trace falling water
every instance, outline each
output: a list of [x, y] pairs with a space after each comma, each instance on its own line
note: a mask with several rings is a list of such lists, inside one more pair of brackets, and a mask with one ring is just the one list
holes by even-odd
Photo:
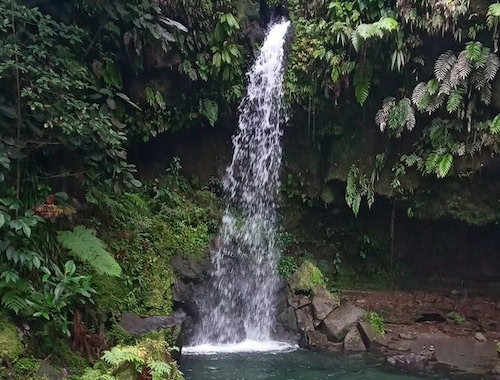
[[279, 125], [283, 75], [284, 45], [290, 22], [284, 21], [271, 26], [258, 57], [248, 74], [248, 86], [247, 93], [240, 106], [239, 131], [233, 138], [234, 151], [232, 161], [224, 176], [224, 186], [226, 205], [216, 251], [212, 258], [213, 269], [210, 289], [201, 311], [201, 320], [194, 338], [195, 344], [240, 342], [246, 340], [269, 342], [274, 321], [273, 308], [278, 279], [276, 269], [279, 254], [276, 245], [276, 203], [280, 186], [280, 172], [282, 152], [280, 144], [281, 133]]

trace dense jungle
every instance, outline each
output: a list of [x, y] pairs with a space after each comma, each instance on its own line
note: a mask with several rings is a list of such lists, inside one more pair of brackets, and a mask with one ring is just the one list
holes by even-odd
[[[233, 155], [233, 145], [251, 68], [273, 23], [285, 19], [291, 22], [285, 41], [279, 123], [282, 152], [276, 234], [279, 257], [276, 266], [281, 285], [273, 310], [277, 324], [272, 336], [283, 336], [337, 367], [354, 360], [343, 351], [366, 352], [376, 363], [425, 378], [455, 370], [471, 376], [500, 376], [500, 78], [499, 72], [500, 3], [479, 0], [0, 0], [0, 379], [67, 380], [258, 379], [254, 373], [210, 377], [204, 372], [216, 362], [182, 365], [200, 313], [200, 303], [209, 282], [214, 253], [222, 244], [220, 236], [227, 198], [224, 176]], [[327, 379], [306, 374], [278, 379]]]

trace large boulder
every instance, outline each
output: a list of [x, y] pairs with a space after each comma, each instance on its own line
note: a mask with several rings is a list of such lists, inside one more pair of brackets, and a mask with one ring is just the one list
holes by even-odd
[[167, 328], [180, 328], [186, 316], [180, 312], [176, 315], [172, 316], [151, 316], [153, 317], [142, 318], [136, 314], [126, 312], [128, 313], [123, 313], [120, 326], [134, 336], [141, 336], [151, 332], [158, 331]]
[[278, 315], [278, 321], [285, 329], [289, 331], [298, 332], [297, 318], [296, 315], [295, 310], [293, 307], [289, 306], [283, 311]]
[[357, 327], [353, 326], [349, 331], [345, 337], [344, 342], [344, 349], [347, 351], [355, 351], [362, 352], [366, 351], [366, 348], [360, 333]]
[[203, 273], [203, 267], [199, 263], [192, 259], [186, 259], [179, 255], [177, 255], [171, 258], [171, 265], [177, 277], [187, 282], [192, 281], [200, 281], [202, 277]]
[[6, 317], [5, 317], [0, 314], [0, 362], [4, 358], [14, 361], [16, 359], [23, 353], [24, 347], [19, 336], [18, 330], [15, 325], [9, 322]]
[[296, 293], [311, 293], [316, 286], [324, 283], [324, 279], [323, 275], [319, 269], [313, 264], [309, 260], [305, 260], [297, 270], [292, 276], [289, 281], [289, 285], [292, 291]]
[[304, 347], [314, 349], [325, 349], [328, 345], [328, 339], [325, 334], [322, 333], [318, 331], [312, 330], [310, 330], [305, 333], [304, 338], [305, 336], [304, 343]]
[[331, 312], [324, 320], [322, 324], [322, 330], [327, 336], [329, 340], [339, 342], [343, 340], [351, 328], [364, 316], [365, 312], [364, 310], [350, 303], [344, 303]]
[[311, 330], [314, 330], [313, 319], [311, 314], [311, 310], [307, 307], [306, 308], [302, 308], [295, 311], [297, 320], [297, 324], [298, 328], [301, 333], [304, 333]]
[[364, 321], [360, 321], [358, 324], [358, 327], [360, 334], [367, 349], [372, 350], [380, 349], [387, 344], [385, 338], [379, 333], [368, 323]]
[[317, 320], [322, 321], [336, 308], [340, 305], [339, 297], [327, 291], [323, 285], [318, 285], [314, 290], [314, 296], [312, 302], [314, 314], [314, 318]]

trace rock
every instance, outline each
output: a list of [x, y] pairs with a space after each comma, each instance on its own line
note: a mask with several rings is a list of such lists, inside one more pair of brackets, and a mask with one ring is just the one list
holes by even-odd
[[486, 342], [487, 340], [487, 338], [480, 332], [476, 332], [475, 337], [477, 341], [482, 342]]
[[372, 350], [386, 346], [386, 342], [384, 337], [376, 331], [373, 328], [369, 323], [363, 321], [359, 321], [358, 326], [359, 332], [367, 349]]
[[314, 290], [314, 294], [312, 302], [314, 312], [314, 316], [317, 320], [321, 321], [325, 319], [332, 311], [340, 305], [340, 301], [338, 297], [334, 295], [327, 291], [323, 285], [318, 285]]
[[287, 290], [283, 289], [282, 290], [278, 292], [275, 302], [275, 309], [273, 310], [276, 310], [278, 314], [285, 310], [287, 307], [288, 303], [287, 302], [287, 298], [286, 291]]
[[192, 292], [191, 290], [181, 279], [177, 278], [175, 282], [175, 284], [173, 288], [173, 298], [174, 302], [184, 303], [191, 299], [192, 299]]
[[186, 315], [168, 316], [155, 316], [144, 318], [132, 313], [123, 313], [120, 325], [131, 334], [136, 336], [140, 336], [150, 332], [160, 330], [166, 328], [170, 328], [181, 327]]
[[22, 343], [16, 326], [10, 322], [0, 314], [0, 362], [3, 357], [13, 361], [19, 357], [24, 351], [24, 347]]
[[399, 335], [399, 339], [400, 338], [404, 340], [415, 340], [416, 338], [417, 337], [413, 334], [409, 333], [400, 333]]
[[308, 296], [302, 295], [295, 295], [297, 296], [293, 296], [289, 301], [291, 306], [297, 309], [310, 305], [312, 303]]
[[358, 352], [362, 351], [366, 351], [366, 348], [360, 333], [357, 327], [353, 326], [347, 334], [344, 340], [344, 349], [347, 351], [358, 351]]
[[324, 320], [322, 326], [323, 331], [327, 336], [329, 340], [338, 342], [342, 341], [353, 325], [357, 323], [365, 313], [364, 310], [350, 303], [346, 303], [341, 305], [331, 312]]
[[287, 330], [295, 332], [298, 332], [297, 319], [295, 311], [296, 310], [292, 307], [290, 306], [278, 315], [278, 322], [280, 322]]
[[314, 288], [318, 285], [323, 284], [324, 280], [323, 275], [319, 269], [309, 261], [305, 260], [297, 270], [292, 276], [289, 281], [289, 285], [292, 291], [296, 293], [299, 292], [303, 292], [307, 293], [312, 292]]
[[500, 301], [498, 301], [495, 306], [496, 311], [497, 310], [500, 310]]
[[45, 361], [42, 361], [36, 373], [36, 374], [35, 378], [39, 379], [52, 380], [59, 380], [62, 378], [64, 378], [68, 376], [63, 376], [63, 371], [55, 369], [54, 367]]
[[493, 375], [495, 375], [500, 376], [500, 363], [499, 363], [489, 372]]
[[202, 277], [203, 270], [201, 266], [193, 260], [188, 260], [179, 255], [177, 255], [172, 257], [171, 261], [171, 265], [177, 275], [182, 279], [188, 281], [193, 281], [198, 280]]
[[305, 333], [305, 339], [304, 346], [307, 348], [325, 348], [328, 344], [328, 340], [325, 334], [323, 334], [318, 331], [310, 330]]
[[297, 322], [298, 330], [304, 333], [306, 333], [305, 332], [314, 330], [313, 321], [309, 308], [303, 308], [295, 311]]
[[329, 352], [339, 352], [343, 351], [344, 347], [344, 346], [343, 342], [332, 342], [328, 341], [326, 347], [326, 351]]
[[406, 365], [404, 366], [413, 365], [424, 365], [429, 362], [429, 358], [427, 355], [410, 353], [408, 354], [402, 354], [390, 356], [387, 358], [387, 362], [392, 365]]

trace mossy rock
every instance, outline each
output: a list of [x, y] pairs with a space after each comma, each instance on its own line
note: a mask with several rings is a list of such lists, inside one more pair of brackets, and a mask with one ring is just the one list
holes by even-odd
[[0, 358], [7, 358], [10, 360], [14, 360], [18, 358], [24, 351], [24, 347], [18, 334], [18, 331], [15, 325], [9, 322], [6, 317], [0, 315]]
[[324, 284], [324, 277], [320, 269], [310, 262], [311, 261], [305, 260], [300, 266], [290, 279], [289, 284], [290, 288], [295, 292], [311, 293], [315, 287], [319, 285]]

